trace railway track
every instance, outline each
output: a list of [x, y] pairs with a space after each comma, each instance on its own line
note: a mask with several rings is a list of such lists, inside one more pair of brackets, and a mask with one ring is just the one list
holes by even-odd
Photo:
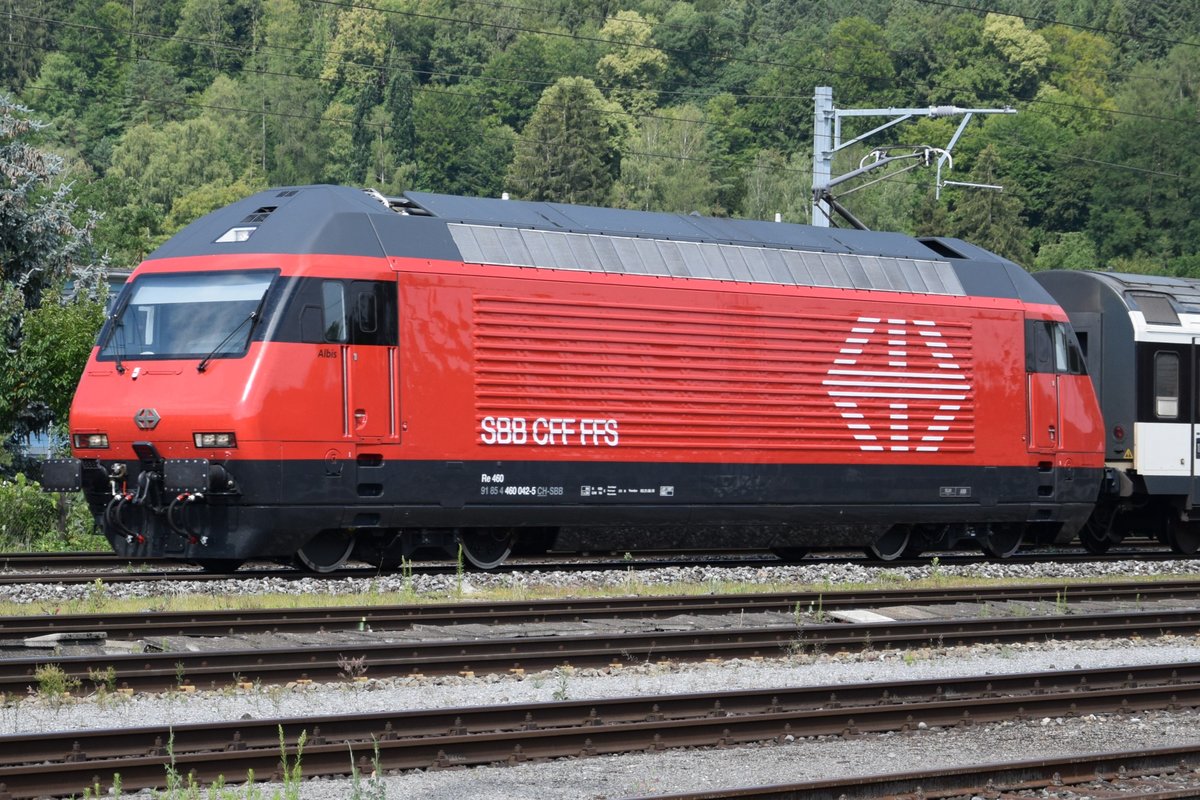
[[411, 641], [361, 641], [294, 647], [272, 647], [243, 643], [240, 648], [91, 655], [18, 657], [0, 660], [0, 692], [23, 693], [36, 688], [38, 669], [52, 663], [85, 687], [97, 668], [111, 670], [115, 685], [145, 691], [229, 686], [241, 680], [277, 684], [285, 682], [347, 680], [349, 663], [374, 677], [519, 673], [546, 670], [561, 666], [605, 668], [645, 662], [684, 662], [774, 658], [793, 653], [852, 651], [868, 648], [912, 648], [1034, 641], [1043, 639], [1072, 640], [1197, 634], [1200, 630], [1200, 610], [1186, 609], [1042, 617], [1005, 617], [878, 622], [849, 625], [827, 624], [732, 627], [710, 630], [656, 630], [628, 633], [574, 631], [555, 636], [506, 635], [481, 638], [478, 630], [463, 638], [428, 639], [428, 632]]
[[1200, 579], [1098, 584], [1059, 584], [937, 589], [763, 593], [722, 596], [690, 595], [495, 602], [472, 602], [419, 605], [355, 605], [343, 607], [229, 610], [116, 614], [39, 615], [0, 617], [0, 647], [26, 637], [57, 633], [101, 633], [113, 639], [240, 635], [259, 633], [308, 633], [369, 629], [376, 632], [404, 630], [416, 625], [456, 627], [470, 625], [540, 624], [550, 622], [577, 622], [587, 619], [661, 619], [685, 614], [724, 615], [764, 613], [828, 615], [840, 610], [871, 609], [893, 606], [940, 606], [970, 603], [972, 608], [1013, 603], [1039, 604], [1051, 612], [1075, 611], [1089, 604], [1126, 602], [1145, 605], [1170, 601], [1195, 601], [1200, 599]]
[[[1190, 799], [1200, 796], [1200, 746], [1092, 754], [1062, 758], [1029, 760], [972, 765], [955, 769], [913, 771], [894, 774], [733, 789], [653, 795], [654, 800], [721, 800], [725, 798], [754, 798], [758, 800], [827, 800], [834, 797], [852, 800], [936, 800], [943, 798], [1057, 798], [1061, 800], [1095, 800], [1106, 797], [1119, 797], [1128, 800], [1159, 800]], [[626, 798], [630, 800], [651, 800], [650, 796]]]
[[[297, 758], [301, 737], [305, 775], [344, 775], [354, 763], [369, 770], [374, 757], [385, 770], [429, 769], [632, 752], [652, 752], [675, 747], [723, 747], [762, 742], [788, 743], [798, 737], [831, 736], [853, 737], [875, 732], [954, 727], [1049, 716], [1188, 710], [1200, 704], [1200, 663], [1186, 662], [1142, 667], [1029, 673], [967, 678], [826, 686], [396, 712], [50, 733], [0, 737], [0, 780], [11, 798], [77, 795], [99, 779], [105, 786], [117, 772], [125, 790], [163, 786], [167, 765], [207, 783], [223, 777], [236, 783], [251, 770], [261, 778], [279, 772], [282, 737], [287, 758]], [[874, 787], [913, 787], [911, 776], [892, 776]], [[792, 797], [788, 794], [738, 794], [733, 792], [714, 796]], [[920, 784], [929, 798], [935, 783], [932, 776]], [[797, 794], [800, 798], [838, 795]], [[1166, 765], [1178, 766], [1179, 755]]]
[[[88, 584], [100, 580], [110, 583], [149, 581], [212, 581], [229, 579], [275, 578], [283, 580], [369, 578], [402, 571], [362, 565], [319, 574], [267, 562], [252, 562], [233, 572], [206, 571], [191, 565], [166, 559], [130, 559], [106, 553], [21, 554], [0, 554], [0, 585], [34, 583]], [[777, 566], [789, 563], [770, 554], [754, 551], [724, 551], [710, 552], [649, 551], [630, 554], [553, 554], [531, 558], [513, 558], [491, 572], [498, 575], [536, 571], [580, 572], [585, 571], [631, 571], [702, 566], [751, 567]], [[1080, 551], [1033, 551], [1002, 560], [1007, 564], [1060, 563], [1064, 564], [1107, 563], [1131, 560], [1172, 561], [1189, 559], [1156, 546], [1148, 546], [1095, 555]], [[884, 568], [929, 566], [933, 556], [884, 562], [871, 560], [858, 553], [831, 553], [815, 555], [795, 563], [811, 566], [858, 563]], [[406, 567], [412, 575], [454, 575], [459, 567], [452, 561], [417, 561]], [[940, 565], [970, 565], [997, 561], [979, 554], [965, 553], [937, 553]]]

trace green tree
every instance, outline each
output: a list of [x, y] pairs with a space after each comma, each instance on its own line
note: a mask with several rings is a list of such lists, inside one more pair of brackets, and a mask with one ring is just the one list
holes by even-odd
[[833, 25], [826, 40], [825, 61], [836, 96], [840, 105], [869, 104], [878, 105], [893, 104], [899, 99], [893, 89], [895, 70], [882, 28], [861, 17], [852, 16], [840, 20]]
[[811, 197], [811, 156], [807, 153], [796, 154], [789, 158], [777, 151], [767, 149], [758, 152], [747, 169], [744, 179], [745, 193], [740, 215], [752, 219], [773, 220], [778, 213], [782, 222], [808, 223], [810, 219]]
[[5, 46], [0, 47], [0, 84], [18, 92], [37, 74], [44, 55], [54, 49], [53, 45], [56, 38], [56, 20], [65, 18], [69, 13], [69, 4], [64, 0], [0, 0], [0, 25], [4, 26], [0, 38]]
[[592, 81], [584, 78], [563, 78], [544, 91], [535, 111], [517, 141], [514, 159], [507, 175], [515, 195], [526, 199], [591, 204], [607, 203], [615, 177], [619, 175], [622, 152], [630, 131], [628, 118], [615, 103], [605, 99]]
[[1023, 20], [1013, 16], [990, 13], [985, 16], [983, 28], [983, 40], [986, 45], [998, 52], [1007, 67], [1006, 72], [1008, 84], [1005, 88], [1007, 94], [1020, 97], [1030, 97], [1036, 92], [1040, 79], [1048, 67], [1050, 55], [1050, 45], [1040, 33], [1027, 28]]
[[322, 65], [322, 49], [330, 34], [331, 16], [323, 16], [325, 7], [315, 11], [300, 0], [264, 0], [262, 10], [263, 47], [252, 62], [262, 74], [247, 82], [244, 87], [251, 95], [240, 105], [260, 112], [261, 139], [258, 152], [271, 185], [294, 185], [315, 182], [322, 173], [325, 157], [324, 130], [317, 124], [329, 101], [328, 85], [318, 79]]
[[[27, 108], [14, 104], [7, 95], [0, 94], [0, 334], [0, 428], [10, 455], [19, 455], [19, 445], [25, 434], [46, 429], [56, 421], [65, 421], [66, 409], [96, 330], [98, 304], [85, 302], [90, 292], [99, 294], [104, 263], [93, 251], [90, 237], [97, 217], [88, 213], [82, 225], [72, 221], [76, 213], [68, 185], [59, 181], [63, 160], [31, 144], [41, 124], [31, 119]], [[59, 308], [67, 282], [73, 282], [78, 303]]]
[[513, 135], [511, 131], [480, 114], [479, 99], [454, 91], [428, 88], [417, 93], [414, 99], [415, 156], [416, 166], [413, 182], [415, 189], [480, 196], [498, 196], [503, 190], [503, 177], [510, 157]]
[[325, 56], [320, 78], [329, 82], [341, 100], [352, 103], [363, 93], [378, 91], [381, 77], [379, 70], [385, 63], [388, 50], [387, 15], [376, 9], [359, 6], [351, 6], [338, 13], [336, 20], [336, 33]]
[[649, 210], [712, 214], [719, 210], [716, 206], [717, 184], [713, 177], [713, 166], [708, 159], [709, 149], [707, 121], [699, 108], [688, 105], [664, 110], [661, 115], [645, 119], [632, 140], [630, 151], [621, 161], [621, 177], [614, 189], [614, 202], [624, 207]]
[[1095, 245], [1084, 232], [1068, 232], [1056, 236], [1054, 240], [1043, 244], [1039, 249], [1032, 268], [1036, 270], [1063, 269], [1097, 269], [1101, 267], [1098, 261]]
[[478, 84], [479, 91], [489, 102], [491, 112], [512, 129], [520, 129], [526, 124], [544, 87], [556, 79], [547, 56], [548, 44], [545, 36], [525, 33], [520, 35], [508, 49], [496, 52], [482, 70]]
[[184, 0], [176, 33], [166, 50], [194, 89], [205, 87], [218, 73], [235, 74], [240, 70], [246, 54], [251, 51], [250, 44], [254, 6], [250, 0]]
[[619, 12], [607, 21], [600, 32], [600, 37], [611, 42], [609, 52], [600, 58], [595, 68], [601, 84], [608, 90], [608, 96], [631, 114], [640, 115], [648, 113], [656, 106], [660, 81], [667, 68], [667, 55], [652, 46], [651, 34], [658, 21], [652, 17], [644, 17], [636, 11], [629, 10]]
[[1200, 93], [1200, 48], [1181, 44], [1159, 61], [1139, 65], [1115, 100], [1125, 114], [1097, 141], [1090, 158], [1119, 168], [1104, 166], [1093, 171], [1093, 185], [1087, 229], [1097, 243], [1101, 258], [1130, 257], [1143, 253], [1163, 262], [1175, 257], [1200, 252], [1200, 195], [1193, 188], [1200, 177], [1200, 128], [1196, 123], [1196, 106]]
[[127, 5], [108, 0], [77, 0], [71, 9], [69, 26], [63, 26], [58, 49], [45, 58], [37, 79], [32, 83], [30, 95], [37, 98], [39, 112], [54, 120], [56, 138], [85, 155], [91, 163], [103, 166], [108, 149], [120, 134], [124, 115], [122, 107], [123, 90], [129, 67], [127, 51], [130, 17]]
[[[1031, 265], [1033, 260], [1029, 242], [1030, 234], [1022, 220], [1020, 201], [1009, 192], [980, 189], [960, 189], [951, 209], [948, 224], [950, 234], [969, 241], [1027, 267]], [[999, 159], [994, 148], [989, 146], [981, 153], [969, 178], [972, 183], [995, 184], [1000, 183], [998, 173]]]

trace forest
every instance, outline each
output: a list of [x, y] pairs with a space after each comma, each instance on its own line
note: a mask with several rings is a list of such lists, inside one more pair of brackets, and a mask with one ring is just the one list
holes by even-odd
[[[962, 237], [1010, 257], [1030, 269], [1091, 268], [1200, 277], [1200, 104], [1200, 2], [1183, 0], [154, 0], [0, 0], [0, 260], [7, 347], [0, 357], [0, 428], [28, 431], [65, 419], [73, 359], [86, 350], [102, 315], [86, 303], [98, 269], [129, 269], [176, 230], [214, 208], [266, 187], [325, 182], [375, 188], [388, 195], [413, 190], [532, 199], [801, 222], [810, 222], [815, 88], [829, 85], [838, 109], [944, 106], [1015, 110], [973, 118], [957, 142], [941, 188], [934, 169], [914, 161], [840, 186], [838, 200], [871, 228]], [[838, 154], [834, 175], [854, 169], [880, 147], [891, 153], [947, 146], [960, 118], [923, 115], [893, 126]], [[841, 135], [848, 140], [883, 122], [884, 118], [848, 118]]]

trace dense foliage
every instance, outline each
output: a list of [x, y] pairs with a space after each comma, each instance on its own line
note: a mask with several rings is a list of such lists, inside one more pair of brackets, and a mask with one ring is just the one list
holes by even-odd
[[[326, 182], [373, 186], [389, 194], [410, 189], [533, 198], [805, 221], [809, 213], [814, 86], [830, 85], [838, 107], [1015, 107], [1017, 115], [978, 117], [956, 145], [953, 179], [1004, 185], [1003, 194], [948, 186], [936, 197], [932, 170], [916, 169], [846, 196], [843, 202], [871, 227], [964, 236], [1037, 267], [1099, 266], [1200, 275], [1200, 193], [1190, 192], [1200, 161], [1200, 4], [1186, 0], [582, 0], [184, 0], [0, 0], [10, 42], [0, 53], [0, 82], [49, 123], [44, 144], [67, 157], [79, 206], [102, 210], [95, 238], [119, 266], [128, 266], [190, 219], [231, 199], [267, 185]], [[847, 172], [872, 148], [890, 144], [946, 145], [959, 120], [921, 118], [894, 127], [841, 154], [834, 171]], [[883, 120], [848, 122], [846, 139]]]
[[[1200, 276], [1200, 111], [1200, 4], [1187, 0], [412, 0], [0, 0], [5, 42], [0, 51], [0, 284], [5, 346], [0, 358], [0, 431], [19, 432], [63, 421], [66, 399], [101, 312], [77, 299], [80, 269], [106, 256], [115, 267], [129, 267], [173, 232], [206, 211], [269, 185], [328, 182], [375, 187], [386, 193], [419, 190], [616, 205], [633, 208], [808, 221], [811, 191], [814, 87], [828, 84], [839, 107], [1015, 107], [1017, 114], [978, 116], [956, 144], [951, 179], [1004, 186], [1003, 192], [935, 185], [934, 169], [896, 171], [869, 186], [840, 186], [840, 201], [873, 228], [969, 238], [1034, 268], [1108, 268]], [[878, 146], [947, 145], [959, 118], [916, 116], [840, 153], [834, 173], [846, 172]], [[848, 119], [842, 138], [853, 138], [884, 119]]]

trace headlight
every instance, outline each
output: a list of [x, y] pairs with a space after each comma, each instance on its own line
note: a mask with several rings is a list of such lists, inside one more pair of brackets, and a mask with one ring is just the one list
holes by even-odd
[[72, 438], [74, 447], [81, 449], [107, 449], [109, 445], [107, 434], [101, 433], [93, 433], [91, 434], [74, 434]]
[[194, 443], [197, 448], [232, 448], [236, 447], [236, 436], [232, 433], [194, 433]]

